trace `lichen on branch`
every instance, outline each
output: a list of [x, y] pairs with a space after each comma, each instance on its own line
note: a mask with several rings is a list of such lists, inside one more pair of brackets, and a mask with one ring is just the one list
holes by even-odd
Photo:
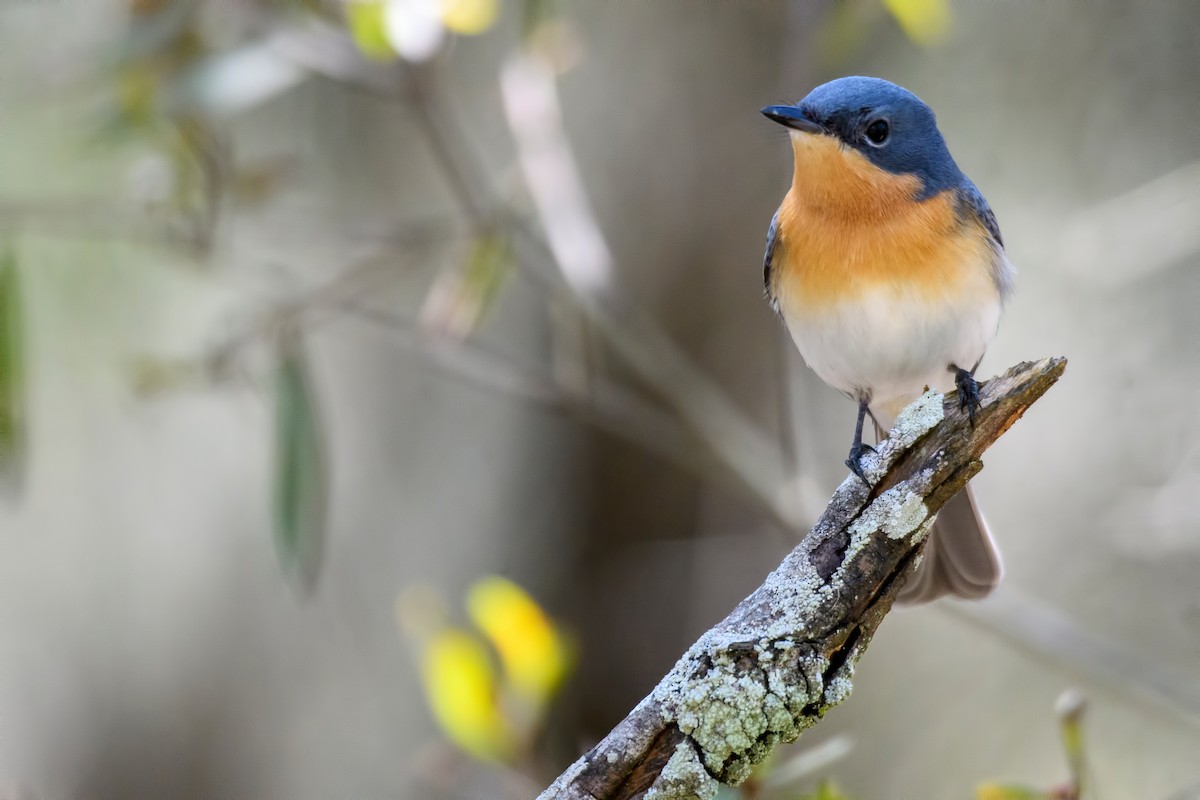
[[852, 475], [841, 484], [813, 529], [767, 578], [723, 620], [702, 635], [652, 691], [604, 740], [570, 767], [541, 795], [541, 799], [708, 798], [715, 795], [718, 783], [737, 784], [780, 743], [792, 741], [851, 693], [854, 666], [920, 557], [921, 546], [938, 510], [983, 466], [978, 457], [1060, 377], [1067, 361], [1058, 358], [1019, 364], [980, 387], [981, 406], [972, 425], [954, 396], [927, 392], [900, 415], [887, 439], [863, 463], [869, 486]]

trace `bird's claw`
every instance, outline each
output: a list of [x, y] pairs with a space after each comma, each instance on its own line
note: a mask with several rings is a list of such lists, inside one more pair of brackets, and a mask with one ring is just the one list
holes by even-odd
[[871, 485], [866, 476], [861, 464], [861, 459], [866, 452], [876, 453], [875, 449], [871, 446], [860, 442], [851, 447], [848, 459], [844, 463], [869, 489]]
[[972, 429], [975, 423], [975, 413], [981, 406], [978, 383], [970, 372], [959, 368], [955, 374], [955, 382], [959, 395], [959, 409], [967, 411]]

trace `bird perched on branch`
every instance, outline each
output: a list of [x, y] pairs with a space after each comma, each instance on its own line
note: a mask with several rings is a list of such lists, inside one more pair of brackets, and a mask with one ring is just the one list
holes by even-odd
[[[818, 87], [797, 104], [765, 107], [761, 113], [789, 129], [794, 158], [792, 184], [770, 225], [764, 262], [765, 290], [806, 362], [824, 382], [858, 402], [858, 414], [847, 466], [866, 482], [860, 459], [872, 448], [862, 442], [864, 418], [870, 414], [878, 430], [887, 431], [896, 415], [928, 386], [944, 392], [956, 386], [962, 407], [973, 417], [979, 402], [975, 371], [997, 329], [1001, 311], [1012, 285], [1013, 269], [1006, 256], [996, 219], [979, 190], [959, 169], [948, 150], [931, 109], [914, 94], [886, 80], [848, 76]], [[963, 598], [981, 598], [997, 585], [1002, 575], [1001, 559], [969, 487], [942, 508], [919, 568], [899, 596], [903, 602], [924, 602], [949, 593]]]

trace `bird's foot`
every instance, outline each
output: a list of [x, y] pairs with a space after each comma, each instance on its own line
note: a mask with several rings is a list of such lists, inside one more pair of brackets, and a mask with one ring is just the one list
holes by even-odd
[[955, 382], [959, 395], [959, 404], [960, 410], [967, 410], [971, 426], [974, 427], [975, 411], [981, 407], [979, 392], [979, 385], [971, 372], [960, 368], [955, 368]]
[[855, 443], [850, 450], [848, 459], [843, 463], [869, 488], [871, 486], [865, 474], [861, 464], [862, 457], [868, 452], [875, 453], [875, 448], [860, 441]]

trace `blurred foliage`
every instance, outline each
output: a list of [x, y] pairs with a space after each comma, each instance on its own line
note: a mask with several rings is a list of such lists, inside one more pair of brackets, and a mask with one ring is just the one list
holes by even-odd
[[486, 648], [478, 638], [465, 630], [446, 628], [430, 637], [423, 648], [421, 670], [426, 695], [432, 714], [449, 739], [471, 755], [485, 761], [506, 761], [512, 758], [517, 746], [517, 734], [508, 726], [497, 701], [501, 691], [494, 668]]
[[[301, 15], [345, 26], [340, 34], [355, 61], [347, 73], [396, 61], [421, 62], [441, 52], [452, 35], [478, 35], [495, 27], [500, 0], [267, 0], [247, 5], [215, 27], [210, 16], [219, 4], [179, 0], [129, 0], [129, 29], [102, 71], [107, 105], [95, 140], [147, 146], [151, 151], [133, 165], [131, 180], [140, 209], [165, 215], [177, 242], [208, 252], [222, 203], [264, 204], [273, 199], [298, 167], [289, 157], [242, 165], [234, 159], [222, 118], [189, 101], [184, 88], [205, 63], [230, 58], [237, 46], [260, 42], [268, 19], [276, 23]], [[449, 740], [471, 756], [487, 764], [527, 765], [552, 704], [575, 662], [573, 648], [564, 632], [519, 585], [494, 575], [474, 583], [465, 596], [469, 627], [449, 624], [436, 606], [407, 591], [397, 603], [401, 626], [417, 653], [423, 692], [433, 718]], [[297, 312], [281, 333], [272, 325], [255, 326], [255, 334], [278, 334], [273, 364], [274, 440], [273, 531], [282, 571], [302, 589], [311, 588], [318, 575], [324, 547], [329, 470], [318, 403]], [[418, 322], [452, 338], [465, 339], [475, 332], [518, 266], [505, 230], [480, 231], [460, 261], [441, 271], [426, 294]], [[23, 314], [17, 252], [11, 245], [0, 253], [0, 480], [19, 475], [25, 457], [26, 387]], [[950, 0], [882, 0], [836, 3], [823, 20], [818, 45], [831, 65], [862, 43], [874, 22], [897, 25], [914, 45], [931, 47], [947, 39], [954, 21]], [[1069, 782], [1048, 791], [1005, 782], [978, 786], [976, 800], [1082, 800], [1086, 770], [1082, 702], [1067, 702], [1059, 709], [1060, 730], [1069, 768]], [[522, 5], [527, 44], [562, 69], [583, 56], [553, 0], [528, 0]], [[832, 781], [821, 781], [809, 794], [800, 794], [800, 780], [811, 786], [812, 771], [782, 779], [797, 754], [765, 763], [745, 785], [722, 795], [765, 799], [848, 800]], [[133, 368], [134, 383], [142, 393], [213, 380], [225, 373], [230, 347], [212, 370], [206, 360], [140, 359]], [[397, 93], [400, 102], [420, 102], [420, 96]]]
[[275, 539], [280, 560], [286, 574], [298, 583], [302, 590], [312, 589], [322, 555], [326, 521], [326, 467], [319, 419], [308, 366], [299, 334], [289, 328], [280, 335], [275, 382], [275, 493], [274, 516]]
[[[756, 765], [751, 775], [736, 790], [724, 790], [724, 796], [742, 798], [746, 800], [791, 800], [822, 797], [841, 798], [841, 793], [831, 779], [817, 777], [827, 774], [833, 764], [849, 756], [854, 748], [853, 738], [845, 735], [837, 735], [813, 746], [776, 747], [765, 760]], [[807, 794], [804, 790], [810, 786], [814, 787]]]
[[925, 46], [933, 45], [945, 40], [951, 29], [952, 12], [949, 0], [882, 0], [884, 6], [892, 15], [908, 38], [917, 44]]
[[172, 390], [199, 379], [199, 369], [196, 363], [192, 361], [163, 359], [144, 355], [133, 360], [129, 367], [129, 373], [133, 389], [137, 395], [147, 398], [166, 391]]
[[1064, 784], [1045, 790], [1019, 784], [996, 783], [990, 782], [976, 788], [975, 800], [1083, 800], [1085, 788], [1086, 758], [1083, 730], [1083, 721], [1086, 709], [1086, 700], [1079, 690], [1071, 689], [1061, 695], [1056, 704], [1056, 714], [1058, 718], [1060, 734], [1068, 766], [1069, 780]]
[[892, 21], [911, 42], [920, 47], [933, 47], [947, 40], [953, 29], [953, 8], [950, 0], [883, 0], [864, 2], [853, 0], [844, 0], [833, 5], [822, 21], [820, 34], [814, 38], [820, 62], [832, 66], [840, 64], [865, 45], [871, 32], [877, 24]]
[[[218, 102], [197, 102], [216, 89], [235, 90], [216, 79], [205, 89], [202, 82], [214, 63], [233, 59], [273, 24], [306, 18], [342, 25], [361, 63], [339, 66], [351, 80], [372, 62], [425, 61], [441, 50], [452, 35], [477, 35], [493, 28], [501, 8], [498, 0], [268, 0], [233, 12], [193, 0], [131, 1], [129, 28], [108, 59], [109, 104], [102, 130], [104, 141], [138, 141], [154, 150], [134, 163], [129, 180], [139, 206], [166, 221], [170, 237], [203, 255], [211, 251], [222, 207], [231, 201], [245, 205], [268, 204], [295, 172], [295, 160], [285, 157], [243, 165], [235, 159]], [[315, 579], [321, 551], [324, 479], [312, 393], [303, 360], [287, 346], [280, 351], [276, 380], [277, 442], [277, 483], [274, 515], [277, 547], [286, 570], [307, 584]], [[464, 339], [474, 332], [516, 268], [507, 232], [499, 227], [480, 231], [461, 264], [444, 268], [427, 291], [417, 322], [452, 339]], [[951, 21], [947, 0], [882, 0], [838, 5], [850, 9], [859, 31], [885, 8], [913, 41], [929, 45], [945, 35]], [[579, 45], [559, 15], [562, 7], [548, 0], [529, 0], [521, 5], [527, 43], [561, 68], [579, 59]], [[144, 394], [192, 384], [225, 374], [240, 345], [223, 349], [218, 370], [184, 362], [141, 359], [133, 370], [135, 387]], [[398, 97], [407, 102], [427, 102], [420, 92]]]
[[382, 0], [378, 2], [351, 2], [346, 4], [345, 14], [348, 29], [360, 51], [369, 58], [379, 60], [389, 60], [395, 57], [396, 53], [389, 41], [385, 27], [386, 23], [385, 17], [386, 5]]
[[797, 800], [851, 800], [851, 798], [840, 790], [832, 780], [822, 780], [812, 793], [801, 795]]
[[466, 594], [467, 613], [478, 633], [446, 623], [440, 600], [429, 589], [415, 588], [407, 589], [396, 602], [399, 625], [417, 651], [425, 695], [433, 717], [449, 740], [470, 755], [487, 763], [521, 763], [528, 760], [551, 703], [572, 668], [573, 649], [564, 633], [522, 588], [504, 577], [488, 576], [477, 581]]
[[523, 589], [509, 580], [493, 576], [482, 579], [472, 586], [467, 597], [467, 610], [472, 621], [496, 649], [508, 683], [516, 693], [542, 713], [546, 703], [556, 692], [567, 674], [571, 659], [570, 651], [562, 635], [544, 612]]
[[980, 786], [976, 791], [975, 800], [1047, 800], [1048, 795], [1041, 791], [1024, 786], [989, 783]]
[[[844, 793], [831, 778], [819, 779], [810, 791], [802, 791], [798, 788], [799, 782], [790, 782], [784, 785], [769, 786], [761, 779], [770, 774], [755, 770], [759, 777], [749, 779], [736, 789], [722, 788], [718, 795], [719, 800], [726, 798], [741, 798], [741, 800], [854, 800], [851, 796]], [[805, 776], [804, 784], [811, 783], [811, 776]]]
[[448, 29], [460, 34], [475, 35], [483, 33], [493, 25], [498, 15], [499, 0], [442, 0], [443, 20]]
[[475, 35], [485, 32], [493, 25], [499, 12], [499, 0], [348, 0], [345, 5], [347, 27], [360, 51], [370, 59], [384, 61], [399, 57], [416, 62], [428, 60], [440, 49], [448, 33]]
[[23, 337], [23, 313], [17, 254], [14, 246], [10, 245], [0, 252], [0, 487], [15, 490], [19, 486], [25, 451], [25, 419], [26, 397], [25, 355]]
[[[130, 24], [107, 58], [105, 68], [110, 81], [101, 117], [91, 133], [92, 142], [116, 145], [138, 142], [152, 148], [130, 170], [130, 187], [141, 208], [167, 220], [173, 237], [204, 255], [212, 246], [224, 196], [247, 204], [261, 203], [275, 194], [292, 174], [292, 163], [284, 158], [245, 166], [236, 164], [221, 120], [215, 112], [222, 105], [207, 96], [216, 66], [236, 58], [239, 51], [231, 46], [252, 40], [267, 22], [295, 14], [326, 14], [318, 0], [265, 0], [234, 11], [190, 0], [131, 3]], [[235, 81], [243, 95], [255, 78], [251, 73]]]
[[499, 293], [507, 277], [512, 274], [512, 253], [506, 237], [498, 233], [488, 233], [479, 237], [472, 246], [464, 265], [444, 271], [435, 281], [427, 295], [421, 311], [421, 323], [442, 334], [462, 339], [474, 330]]

